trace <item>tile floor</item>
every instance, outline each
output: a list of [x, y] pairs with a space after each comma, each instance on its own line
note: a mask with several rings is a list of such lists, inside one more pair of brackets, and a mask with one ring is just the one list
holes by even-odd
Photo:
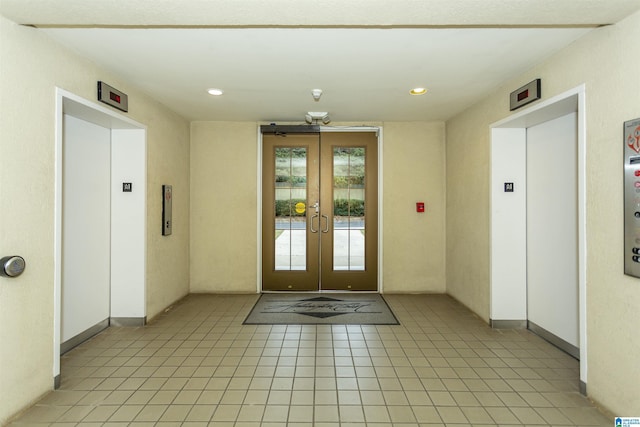
[[614, 417], [604, 415], [578, 392], [578, 362], [528, 331], [494, 330], [450, 297], [439, 295], [385, 295], [401, 326], [346, 326], [342, 325], [242, 326], [242, 322], [258, 297], [254, 295], [191, 295], [143, 328], [110, 328], [62, 357], [62, 385], [17, 419], [12, 425], [93, 426], [134, 426], [303, 427], [532, 426], [612, 426]]

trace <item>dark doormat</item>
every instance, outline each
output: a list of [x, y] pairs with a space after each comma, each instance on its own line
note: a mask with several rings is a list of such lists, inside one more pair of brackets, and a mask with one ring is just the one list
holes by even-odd
[[352, 325], [398, 325], [399, 323], [384, 299], [380, 294], [366, 293], [367, 294], [354, 293], [316, 294], [298, 293], [262, 294], [245, 320], [243, 324], [251, 325], [266, 324], [276, 325], [291, 324], [329, 324]]

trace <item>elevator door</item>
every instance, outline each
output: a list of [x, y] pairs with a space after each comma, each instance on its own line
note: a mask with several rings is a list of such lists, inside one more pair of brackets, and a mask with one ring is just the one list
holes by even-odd
[[262, 289], [269, 291], [307, 291], [332, 290], [377, 291], [377, 135], [372, 132], [330, 132], [309, 134], [263, 135], [263, 206]]
[[107, 327], [110, 314], [110, 299], [111, 203], [111, 139], [110, 130], [66, 114], [64, 118], [63, 173], [63, 224], [62, 252], [61, 343], [75, 345], [70, 341], [90, 329]]
[[578, 254], [578, 193], [577, 114], [571, 113], [527, 129], [527, 307], [529, 324], [535, 331], [544, 330], [571, 346], [559, 345], [578, 358], [579, 353]]

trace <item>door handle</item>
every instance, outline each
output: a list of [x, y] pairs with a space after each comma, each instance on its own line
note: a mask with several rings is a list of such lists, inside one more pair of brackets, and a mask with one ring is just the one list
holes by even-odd
[[328, 233], [329, 229], [329, 220], [328, 216], [323, 214], [322, 217], [323, 218], [324, 218], [326, 222], [325, 223], [325, 229], [321, 231], [324, 233]]
[[310, 219], [310, 232], [315, 233], [319, 232], [318, 231], [318, 230], [313, 228], [313, 222], [314, 218], [318, 218], [319, 215], [318, 214], [314, 214]]
[[5, 277], [11, 278], [20, 276], [23, 272], [26, 266], [25, 260], [20, 256], [7, 256], [0, 259], [0, 276]]

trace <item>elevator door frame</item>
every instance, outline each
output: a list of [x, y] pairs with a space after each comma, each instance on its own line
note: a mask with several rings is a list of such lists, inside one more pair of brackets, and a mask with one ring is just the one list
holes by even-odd
[[[130, 326], [142, 326], [146, 321], [146, 190], [147, 186], [146, 169], [147, 126], [60, 88], [56, 88], [55, 128], [55, 163], [54, 254], [53, 360], [53, 386], [58, 389], [61, 381], [60, 358], [61, 354], [62, 296], [62, 241], [64, 234], [62, 225], [63, 203], [63, 176], [64, 114], [109, 129], [111, 133], [111, 182], [110, 301], [109, 323]], [[123, 193], [121, 185], [124, 180], [134, 182], [135, 193]]]
[[[491, 125], [491, 160], [490, 193], [491, 197], [490, 266], [490, 320], [493, 327], [526, 327], [528, 319], [527, 307], [526, 199], [522, 200], [522, 190], [517, 181], [526, 170], [526, 156], [522, 153], [526, 146], [526, 128], [572, 113], [577, 113], [577, 134], [578, 266], [579, 351], [580, 367], [580, 390], [586, 394], [587, 378], [587, 320], [586, 297], [587, 288], [586, 196], [586, 129], [585, 86], [581, 85], [524, 110]], [[506, 182], [515, 182], [514, 191], [508, 198], [503, 197]], [[510, 155], [501, 160], [499, 150], [514, 150]]]
[[[321, 133], [334, 132], [373, 132], [377, 133], [377, 148], [378, 152], [377, 161], [377, 191], [378, 196], [377, 205], [378, 216], [377, 227], [377, 254], [375, 255], [377, 259], [377, 290], [372, 292], [383, 293], [383, 265], [382, 261], [383, 255], [382, 249], [383, 245], [383, 236], [382, 232], [383, 220], [382, 200], [383, 194], [383, 164], [382, 160], [383, 146], [383, 130], [381, 126], [346, 126], [342, 127], [320, 126], [319, 128]], [[256, 201], [257, 221], [257, 231], [258, 241], [256, 257], [257, 266], [256, 289], [256, 293], [262, 293], [262, 269], [263, 265], [262, 258], [262, 245], [263, 241], [262, 216], [263, 181], [262, 177], [263, 173], [263, 152], [264, 148], [260, 126], [257, 126], [257, 133], [258, 138], [257, 175], [257, 197]], [[337, 292], [328, 290], [319, 290], [315, 292]]]

